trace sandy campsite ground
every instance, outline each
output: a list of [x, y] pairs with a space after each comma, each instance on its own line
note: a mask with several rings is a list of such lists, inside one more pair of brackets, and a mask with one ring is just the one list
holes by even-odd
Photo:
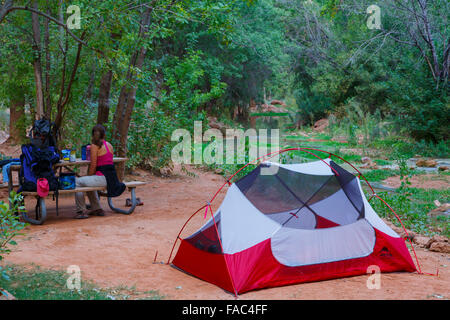
[[[141, 172], [141, 176], [128, 176], [127, 180], [142, 180], [149, 181], [148, 185], [137, 189], [137, 195], [144, 202], [144, 206], [139, 206], [132, 215], [127, 216], [110, 212], [104, 197], [101, 203], [107, 211], [106, 217], [93, 217], [83, 220], [72, 219], [74, 212], [74, 198], [70, 197], [60, 199], [60, 215], [56, 217], [55, 204], [50, 199], [47, 204], [49, 217], [43, 226], [27, 226], [26, 235], [18, 240], [19, 244], [6, 260], [10, 263], [21, 264], [33, 263], [43, 267], [65, 269], [70, 265], [79, 265], [83, 278], [93, 280], [101, 287], [134, 286], [140, 291], [156, 290], [167, 299], [234, 299], [234, 296], [213, 285], [186, 274], [166, 264], [173, 243], [181, 227], [190, 215], [205, 203], [224, 182], [224, 178], [213, 173], [196, 170], [196, 178], [180, 174], [167, 178], [160, 178]], [[273, 288], [255, 291], [240, 295], [239, 299], [444, 299], [450, 298], [450, 255], [441, 253], [431, 252], [416, 246], [416, 251], [423, 271], [434, 273], [439, 267], [439, 276], [420, 275], [416, 273], [399, 273], [381, 274], [381, 289], [368, 289], [366, 285], [369, 275]], [[202, 211], [189, 225], [182, 236], [188, 236], [204, 223]], [[222, 192], [213, 204], [213, 209], [217, 208], [226, 193]], [[124, 204], [126, 195], [115, 199], [117, 206]], [[34, 201], [29, 200], [27, 206], [30, 210], [34, 207]], [[1, 198], [5, 198], [7, 193], [2, 190]]]

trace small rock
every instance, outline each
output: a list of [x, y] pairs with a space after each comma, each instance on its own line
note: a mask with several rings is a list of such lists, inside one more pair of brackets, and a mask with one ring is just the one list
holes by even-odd
[[435, 235], [431, 238], [438, 242], [449, 242], [449, 239], [447, 237], [440, 235]]
[[366, 157], [362, 157], [361, 160], [362, 163], [368, 163], [372, 162], [371, 159], [372, 158]]
[[165, 168], [160, 168], [160, 172], [161, 176], [168, 176], [172, 175], [173, 171], [171, 167], [163, 167]]
[[328, 119], [320, 119], [314, 123], [313, 130], [316, 132], [322, 132], [328, 127], [329, 123]]
[[436, 242], [441, 243], [448, 243], [448, 238], [444, 236], [438, 235], [434, 235], [428, 242], [426, 245], [426, 247], [431, 249], [431, 245]]
[[378, 165], [376, 163], [369, 161], [371, 162], [368, 162], [361, 166], [360, 168], [365, 169], [370, 169], [374, 170], [379, 169]]
[[261, 105], [259, 111], [262, 112], [269, 112], [280, 113], [284, 113], [288, 111], [286, 109], [282, 107], [278, 107], [274, 105], [270, 104], [269, 105], [264, 103], [262, 104]]
[[272, 100], [271, 103], [271, 105], [280, 105], [284, 107], [288, 106], [282, 101], [280, 100]]
[[429, 237], [421, 236], [416, 236], [415, 238], [414, 236], [413, 242], [418, 245], [422, 247], [426, 247], [430, 239]]
[[449, 167], [445, 166], [442, 166], [438, 167], [438, 170], [441, 171], [448, 171], [449, 169]]
[[182, 289], [182, 286], [177, 286], [175, 289], [180, 290], [178, 289]]
[[434, 209], [428, 213], [428, 216], [433, 217], [433, 218], [439, 216], [446, 216], [450, 215], [450, 203], [440, 204], [438, 200], [437, 202], [436, 200], [435, 205], [439, 205], [438, 208]]
[[435, 167], [437, 166], [437, 162], [435, 160], [429, 159], [420, 159], [416, 161], [416, 166], [419, 167]]
[[403, 238], [409, 239], [413, 240], [414, 239], [416, 235], [413, 231], [406, 229], [407, 233], [405, 231], [402, 227], [398, 227], [394, 225], [392, 225], [391, 228], [398, 234]]
[[450, 253], [450, 244], [447, 242], [433, 242], [430, 247], [429, 249], [430, 251], [446, 253]]

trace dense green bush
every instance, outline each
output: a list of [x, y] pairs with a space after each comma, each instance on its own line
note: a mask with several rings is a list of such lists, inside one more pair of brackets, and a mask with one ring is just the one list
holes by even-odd
[[149, 168], [159, 169], [169, 164], [172, 148], [177, 142], [171, 141], [172, 132], [177, 129], [185, 129], [193, 133], [194, 127], [194, 121], [202, 121], [204, 130], [208, 128], [205, 120], [206, 114], [198, 109], [206, 103], [223, 95], [226, 85], [217, 79], [212, 79], [209, 90], [201, 90], [201, 85], [207, 78], [211, 80], [211, 76], [202, 59], [202, 53], [198, 51], [192, 51], [183, 59], [173, 58], [165, 72], [166, 84], [166, 89], [162, 91], [158, 101], [152, 99], [147, 101], [141, 100], [137, 102], [136, 110], [133, 116], [128, 139], [128, 151], [131, 156], [127, 166], [135, 166], [139, 165]]
[[[373, 30], [367, 27], [367, 8], [372, 2], [364, 0], [349, 4], [343, 1], [266, 0], [226, 1], [191, 0], [179, 3], [163, 0], [155, 2], [149, 33], [145, 36], [138, 34], [145, 7], [139, 4], [123, 11], [129, 4], [125, 1], [94, 3], [84, 0], [77, 4], [82, 8], [86, 44], [77, 55], [78, 42], [65, 32], [63, 42], [58, 25], [50, 22], [47, 30], [40, 16], [41, 33], [49, 32], [49, 39], [43, 37], [40, 50], [35, 49], [27, 30], [32, 30], [30, 12], [18, 10], [10, 13], [1, 24], [0, 45], [0, 107], [3, 111], [18, 100], [23, 105], [24, 117], [16, 124], [23, 132], [31, 123], [36, 108], [35, 59], [39, 55], [43, 74], [46, 108], [51, 110], [52, 120], [62, 118], [62, 147], [79, 148], [90, 140], [90, 131], [96, 120], [101, 77], [108, 71], [112, 72], [108, 129], [108, 139], [111, 139], [111, 121], [115, 113], [120, 92], [124, 85], [137, 87], [129, 131], [128, 146], [129, 167], [144, 164], [157, 168], [168, 164], [172, 143], [169, 138], [173, 130], [181, 128], [192, 130], [194, 120], [205, 121], [211, 114], [231, 126], [237, 122], [248, 128], [249, 103], [268, 103], [275, 98], [287, 101], [291, 119], [290, 128], [310, 125], [320, 118], [333, 117], [329, 135], [344, 135], [352, 146], [362, 143], [365, 149], [377, 140], [398, 136], [402, 138], [397, 147], [410, 153], [423, 147], [427, 154], [447, 154], [448, 148], [450, 109], [446, 71], [437, 78], [429, 66], [429, 50], [421, 51], [414, 45], [393, 38], [410, 36], [410, 21], [402, 11], [392, 7], [391, 1], [379, 1], [378, 5], [383, 8], [383, 29]], [[438, 61], [443, 59], [448, 38], [443, 0], [429, 2], [428, 16]], [[65, 8], [65, 2], [39, 3], [39, 10], [53, 14]], [[131, 58], [139, 47], [147, 49], [142, 65], [137, 71]], [[407, 135], [420, 142], [416, 145], [402, 141]], [[0, 112], [0, 126], [5, 126], [6, 112]], [[270, 121], [269, 126], [283, 127], [283, 121]], [[136, 76], [127, 77], [135, 71]]]
[[[9, 199], [12, 205], [3, 201], [0, 201], [0, 261], [3, 260], [5, 255], [11, 252], [10, 246], [16, 245], [17, 244], [14, 238], [22, 234], [22, 230], [26, 227], [27, 224], [20, 221], [19, 213], [26, 209], [22, 205], [23, 197], [19, 194], [14, 193], [16, 192], [11, 192], [10, 199]], [[6, 270], [0, 267], [0, 277], [7, 280], [8, 276]]]

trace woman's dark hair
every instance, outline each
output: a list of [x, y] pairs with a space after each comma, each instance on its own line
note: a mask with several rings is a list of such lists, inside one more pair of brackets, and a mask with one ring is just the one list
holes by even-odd
[[103, 125], [99, 124], [98, 124], [92, 128], [92, 143], [100, 147], [102, 147], [102, 140], [104, 140], [105, 139], [106, 131], [105, 127]]

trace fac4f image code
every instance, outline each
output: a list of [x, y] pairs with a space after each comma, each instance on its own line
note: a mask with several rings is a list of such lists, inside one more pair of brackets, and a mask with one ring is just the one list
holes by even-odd
[[196, 315], [204, 317], [204, 316], [208, 316], [212, 318], [219, 316], [222, 318], [224, 315], [235, 316], [244, 315], [242, 316], [255, 315], [264, 315], [268, 313], [268, 305], [264, 304], [227, 304], [224, 306], [197, 306], [190, 304], [187, 306], [183, 306], [182, 311], [182, 315], [187, 316], [196, 316]]

